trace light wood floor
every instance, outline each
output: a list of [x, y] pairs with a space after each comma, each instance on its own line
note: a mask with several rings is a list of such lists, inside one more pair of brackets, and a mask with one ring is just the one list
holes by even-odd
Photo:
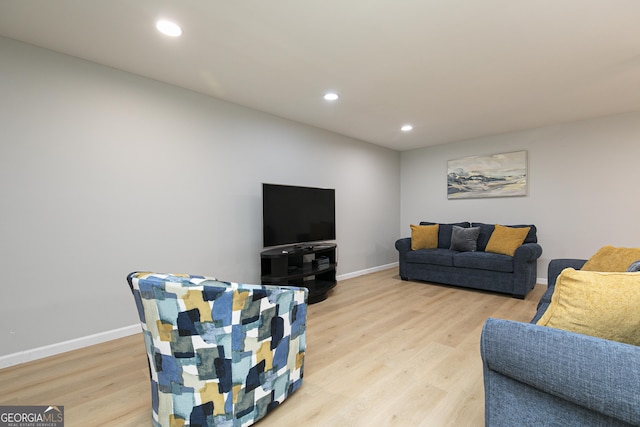
[[[261, 427], [313, 426], [403, 426], [484, 426], [484, 397], [479, 342], [481, 327], [488, 316], [529, 322], [546, 285], [539, 285], [523, 300], [496, 294], [439, 285], [401, 281], [395, 268], [339, 282], [326, 301], [310, 306], [308, 311], [307, 348], [303, 386], [278, 408], [257, 424]], [[66, 427], [111, 426], [150, 426], [150, 396], [147, 364], [141, 334], [90, 347], [0, 370], [0, 405], [64, 405]]]

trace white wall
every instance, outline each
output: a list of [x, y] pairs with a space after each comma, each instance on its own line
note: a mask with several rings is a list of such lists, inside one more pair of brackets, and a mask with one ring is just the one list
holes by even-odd
[[338, 274], [348, 274], [398, 262], [394, 244], [400, 219], [400, 156], [397, 152], [279, 118], [120, 71], [6, 39], [0, 38], [0, 195], [2, 218], [0, 222], [0, 260], [2, 267], [0, 310], [1, 356], [136, 324], [137, 320], [134, 303], [124, 278], [133, 270], [205, 274], [232, 281], [258, 283], [261, 242], [261, 182], [336, 188], [337, 204]]
[[[543, 252], [537, 276], [545, 279], [548, 260], [559, 257], [587, 257], [603, 245], [638, 246], [640, 203], [635, 196], [640, 170], [640, 112], [507, 134], [399, 153], [136, 76], [0, 37], [0, 264], [2, 271], [0, 309], [0, 357], [135, 324], [138, 318], [124, 278], [133, 269], [209, 274], [233, 281], [258, 282], [261, 244], [261, 182], [336, 188], [339, 275], [348, 275], [396, 262], [395, 238], [409, 235], [409, 224], [423, 220], [448, 221], [469, 220], [487, 222], [537, 224]], [[529, 156], [529, 196], [516, 198], [456, 200], [446, 199], [446, 164], [449, 159], [527, 149]]]
[[[445, 222], [465, 220], [500, 224], [533, 223], [538, 227], [538, 239], [544, 251], [538, 263], [538, 278], [546, 279], [548, 262], [555, 258], [587, 258], [604, 245], [636, 247], [640, 245], [640, 200], [637, 196], [640, 179], [640, 112], [636, 112], [483, 138], [403, 152], [401, 156], [401, 236], [410, 236], [409, 224], [423, 220]], [[453, 200], [447, 200], [446, 185], [447, 160], [464, 157], [493, 154], [527, 149], [529, 168], [529, 194], [525, 197]]]

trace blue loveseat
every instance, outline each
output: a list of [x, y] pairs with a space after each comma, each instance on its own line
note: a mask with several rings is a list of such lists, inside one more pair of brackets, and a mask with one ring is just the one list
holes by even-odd
[[481, 339], [481, 353], [483, 362], [485, 395], [485, 421], [487, 427], [512, 426], [636, 426], [640, 425], [640, 347], [562, 330], [541, 326], [534, 324], [548, 307], [554, 290], [557, 277], [564, 268], [580, 269], [587, 260], [567, 259], [557, 259], [550, 262], [548, 273], [548, 289], [539, 303], [537, 312], [531, 323], [526, 323], [488, 318], [483, 328]]
[[[395, 246], [399, 253], [399, 275], [404, 280], [419, 280], [510, 294], [515, 297], [522, 298], [535, 286], [537, 273], [537, 259], [542, 255], [542, 248], [537, 242], [537, 230], [535, 225], [513, 225], [509, 227], [531, 227], [523, 243], [512, 256], [488, 252], [485, 249], [495, 228], [494, 224], [461, 222], [457, 223], [439, 224], [437, 248], [411, 250], [411, 238], [402, 238], [396, 241]], [[477, 239], [476, 251], [459, 251], [451, 249], [453, 226], [468, 228], [477, 226], [480, 230]], [[436, 224], [431, 222], [421, 222], [420, 225], [431, 225]]]

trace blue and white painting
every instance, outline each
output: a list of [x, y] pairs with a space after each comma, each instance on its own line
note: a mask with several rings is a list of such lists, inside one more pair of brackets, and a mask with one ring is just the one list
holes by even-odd
[[527, 151], [522, 151], [485, 156], [470, 157], [448, 161], [447, 189], [448, 199], [524, 196], [527, 194]]

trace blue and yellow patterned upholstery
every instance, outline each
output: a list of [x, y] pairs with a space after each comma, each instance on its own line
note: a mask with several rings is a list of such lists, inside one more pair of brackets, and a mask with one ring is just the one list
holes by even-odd
[[128, 275], [128, 282], [133, 292], [141, 321], [150, 370], [151, 380], [153, 425], [165, 427], [184, 426], [248, 426], [260, 419], [301, 386], [306, 345], [306, 319], [308, 291], [304, 288], [252, 285], [224, 282], [209, 277], [135, 272]]

